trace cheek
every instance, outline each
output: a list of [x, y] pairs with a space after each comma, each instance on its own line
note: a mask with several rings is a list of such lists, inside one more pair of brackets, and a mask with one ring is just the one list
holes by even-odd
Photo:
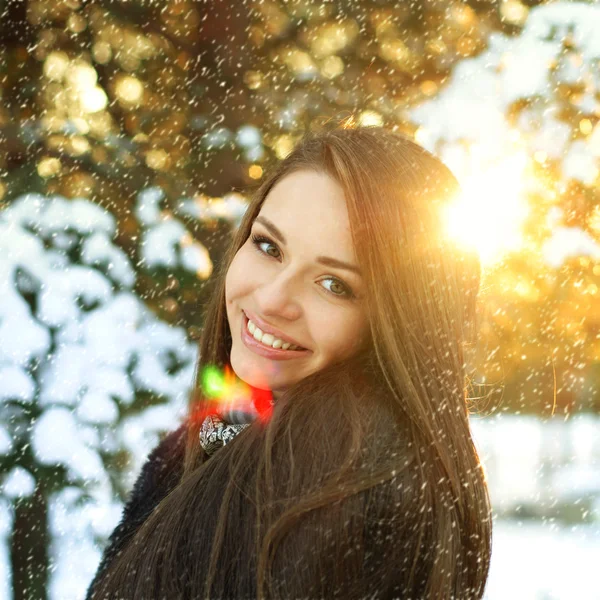
[[322, 351], [326, 353], [337, 354], [344, 351], [354, 343], [356, 335], [353, 331], [340, 325], [333, 325], [331, 319], [329, 322], [322, 324], [318, 336], [318, 343]]
[[248, 264], [243, 248], [238, 251], [231, 263], [226, 276], [226, 296], [227, 300], [232, 300], [243, 295], [247, 289], [251, 287], [251, 282], [248, 277], [247, 274], [252, 272]]
[[361, 347], [365, 342], [367, 334], [366, 326], [362, 318], [345, 319], [338, 322], [330, 318], [326, 322], [322, 322], [319, 330], [318, 343], [324, 353], [340, 356], [350, 355]]

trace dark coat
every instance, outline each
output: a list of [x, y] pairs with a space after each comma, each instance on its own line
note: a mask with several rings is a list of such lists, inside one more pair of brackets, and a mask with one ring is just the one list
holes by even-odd
[[100, 574], [106, 569], [112, 560], [121, 550], [159, 503], [175, 486], [181, 477], [185, 452], [186, 434], [186, 425], [185, 423], [176, 430], [168, 434], [156, 448], [152, 451], [147, 459], [124, 507], [120, 522], [111, 535], [100, 564], [86, 594], [86, 600], [91, 600], [91, 591]]
[[[176, 486], [182, 475], [185, 452], [187, 424], [185, 423], [176, 430], [168, 434], [158, 446], [151, 452], [142, 469], [125, 504], [120, 522], [111, 535], [97, 571], [87, 591], [86, 600], [91, 600], [93, 586], [101, 575], [123, 548], [160, 502]], [[379, 588], [381, 598], [391, 599], [404, 598], [424, 598], [421, 589], [415, 588], [411, 594], [401, 593], [404, 583], [404, 569], [388, 573], [387, 582], [382, 582]], [[375, 562], [382, 553], [379, 545], [384, 537], [388, 542], [384, 547], [389, 548], [389, 536], [378, 524], [371, 536], [364, 539], [373, 541], [366, 542], [371, 549], [366, 553], [375, 557]], [[414, 549], [410, 545], [415, 536], [408, 534], [397, 542], [406, 547], [407, 556], [412, 556]], [[420, 565], [419, 571], [427, 571], [432, 567], [426, 561]], [[411, 482], [404, 479], [404, 489], [410, 488]], [[426, 580], [420, 580], [418, 586], [423, 586]], [[386, 506], [386, 500], [382, 500], [381, 506]]]

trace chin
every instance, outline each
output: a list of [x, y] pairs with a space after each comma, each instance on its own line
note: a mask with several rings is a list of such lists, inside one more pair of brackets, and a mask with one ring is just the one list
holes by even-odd
[[232, 351], [230, 358], [231, 366], [237, 377], [249, 385], [258, 389], [268, 390], [272, 389], [271, 386], [276, 378], [276, 373], [269, 374], [263, 370], [259, 371], [255, 366], [250, 366], [247, 358], [240, 358], [236, 356], [236, 352]]

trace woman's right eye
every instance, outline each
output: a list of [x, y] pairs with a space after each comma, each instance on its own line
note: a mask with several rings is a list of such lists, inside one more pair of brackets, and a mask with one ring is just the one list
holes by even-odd
[[260, 254], [269, 256], [273, 258], [278, 258], [271, 255], [261, 249], [260, 245], [264, 243], [268, 244], [276, 248], [278, 247], [268, 238], [264, 236], [260, 235], [256, 235], [252, 234], [251, 239], [253, 244], [257, 249]]

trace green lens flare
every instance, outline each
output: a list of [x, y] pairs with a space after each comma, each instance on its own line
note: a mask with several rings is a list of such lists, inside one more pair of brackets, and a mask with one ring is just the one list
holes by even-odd
[[216, 366], [207, 366], [204, 370], [202, 376], [202, 388], [205, 394], [210, 397], [218, 397], [224, 395], [225, 379], [223, 374]]

